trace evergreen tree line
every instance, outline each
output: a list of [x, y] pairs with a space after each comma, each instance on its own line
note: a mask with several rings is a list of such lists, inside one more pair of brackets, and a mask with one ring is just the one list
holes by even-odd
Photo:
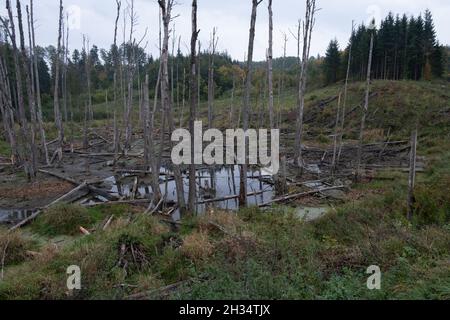
[[351, 48], [350, 76], [354, 80], [363, 80], [367, 73], [367, 65], [371, 35], [374, 34], [374, 45], [372, 75], [372, 79], [399, 80], [429, 80], [433, 78], [440, 78], [444, 75], [446, 68], [446, 48], [440, 44], [437, 39], [432, 14], [427, 9], [424, 14], [417, 17], [404, 15], [402, 16], [391, 13], [382, 21], [379, 28], [372, 28], [363, 24], [353, 30], [349, 43], [344, 52], [340, 52], [338, 41], [333, 39], [328, 46], [323, 66], [326, 83], [333, 83], [345, 78], [348, 62], [348, 56]]

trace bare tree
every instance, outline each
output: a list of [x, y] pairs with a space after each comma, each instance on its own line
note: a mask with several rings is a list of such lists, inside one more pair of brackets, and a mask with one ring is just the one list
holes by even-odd
[[[192, 0], [192, 14], [191, 18], [192, 24], [191, 47], [190, 68], [190, 89], [191, 93], [190, 100], [190, 105], [189, 128], [191, 133], [193, 133], [196, 116], [197, 97], [196, 95], [198, 82], [197, 75], [197, 62], [198, 62], [196, 50], [198, 36], [200, 32], [197, 27], [197, 0]], [[196, 179], [195, 156], [193, 151], [195, 147], [195, 142], [191, 138], [191, 163], [189, 169], [189, 197], [188, 201], [189, 205], [189, 211], [193, 214], [195, 214], [196, 208]]]
[[415, 128], [412, 132], [411, 137], [410, 165], [409, 171], [408, 192], [408, 197], [407, 206], [408, 210], [407, 215], [408, 220], [412, 221], [414, 211], [415, 199], [414, 193], [416, 177], [416, 171], [417, 149], [417, 143], [418, 131], [417, 124]]
[[[269, 101], [269, 112], [270, 126], [272, 130], [275, 127], [274, 120], [274, 103], [273, 80], [273, 19], [272, 0], [269, 0], [268, 8], [269, 16], [269, 46], [267, 55], [268, 71], [268, 79]], [[234, 76], [233, 78], [233, 85], [234, 83]]]
[[209, 57], [208, 80], [208, 125], [210, 130], [213, 126], [214, 116], [214, 94], [215, 96], [214, 89], [215, 84], [214, 80], [214, 76], [215, 68], [214, 70], [215, 57], [218, 40], [216, 35], [217, 31], [217, 28], [213, 28], [213, 32], [212, 32], [209, 50]]
[[[174, 3], [174, 0], [158, 0], [161, 11], [163, 22], [163, 35], [162, 55], [161, 59], [162, 69], [161, 94], [162, 105], [166, 115], [169, 130], [172, 132], [175, 130], [169, 82], [169, 72], [168, 68], [169, 48], [170, 24], [172, 20], [172, 11]], [[183, 215], [186, 211], [186, 207], [185, 203], [183, 182], [180, 167], [175, 165], [173, 169], [175, 178], [176, 190], [179, 210]]]
[[373, 55], [374, 39], [374, 32], [372, 31], [371, 35], [369, 52], [369, 56], [367, 70], [366, 88], [365, 97], [365, 101], [362, 113], [361, 123], [359, 137], [359, 142], [357, 154], [356, 165], [356, 170], [355, 175], [357, 180], [359, 179], [361, 172], [361, 165], [363, 146], [367, 114], [369, 109], [370, 86], [371, 80], [371, 71]]
[[42, 112], [42, 105], [40, 81], [38, 63], [38, 58], [36, 52], [35, 36], [34, 19], [34, 11], [33, 0], [30, 0], [30, 4], [29, 23], [31, 32], [29, 32], [31, 35], [31, 42], [30, 46], [32, 54], [33, 64], [34, 70], [35, 86], [35, 90], [37, 106], [37, 111], [36, 111], [40, 134], [41, 138], [41, 142], [47, 164], [50, 164], [50, 160], [48, 150]]
[[135, 61], [134, 48], [134, 40], [133, 42], [134, 29], [137, 24], [137, 17], [134, 8], [134, 0], [131, 0], [130, 11], [130, 32], [128, 44], [132, 51], [128, 53], [127, 78], [127, 96], [125, 114], [125, 147], [124, 149], [126, 153], [130, 149], [131, 145], [132, 133], [132, 128], [131, 117], [133, 102], [133, 82], [135, 69], [134, 65]]
[[334, 141], [333, 156], [331, 168], [333, 174], [335, 172], [337, 164], [339, 163], [337, 162], [338, 144], [339, 126], [341, 114], [341, 91], [339, 94], [337, 107], [336, 114], [336, 118], [334, 136]]
[[154, 155], [154, 142], [153, 138], [154, 118], [153, 114], [154, 112], [150, 110], [149, 91], [149, 83], [148, 74], [146, 74], [143, 92], [144, 116], [143, 122], [144, 126], [145, 162], [146, 166], [151, 165], [152, 176], [152, 180], [153, 202], [157, 202], [161, 197], [159, 185], [159, 168], [157, 168], [156, 158]]
[[[350, 43], [348, 55], [348, 59], [346, 76], [344, 88], [344, 98], [342, 112], [340, 128], [338, 147], [338, 150], [337, 163], [339, 163], [342, 151], [343, 138], [345, 125], [346, 111], [347, 102], [348, 90], [348, 84], [349, 80], [352, 57], [353, 42], [351, 39]], [[354, 31], [354, 21], [352, 21], [352, 27], [351, 38], [352, 38]]]
[[[6, 30], [11, 40], [13, 55], [15, 75], [16, 89], [15, 91], [17, 96], [15, 98], [18, 108], [18, 115], [20, 127], [20, 139], [18, 142], [17, 147], [21, 149], [19, 152], [21, 161], [23, 161], [24, 169], [26, 175], [30, 179], [34, 176], [33, 167], [30, 160], [31, 150], [29, 143], [28, 128], [28, 123], [25, 110], [23, 93], [22, 74], [21, 66], [23, 62], [19, 54], [16, 38], [16, 33], [12, 8], [10, 0], [6, 0], [6, 7], [8, 14], [10, 26], [6, 25], [2, 18], [2, 20]], [[14, 127], [14, 122], [12, 124]]]
[[[248, 51], [247, 62], [246, 66], [245, 71], [246, 78], [244, 106], [242, 110], [243, 123], [244, 131], [247, 131], [249, 127], [249, 116], [251, 92], [252, 85], [253, 57], [255, 34], [256, 23], [257, 13], [257, 9], [258, 5], [263, 1], [261, 0], [252, 0], [252, 9], [250, 26], [249, 37]], [[247, 174], [248, 168], [247, 159], [246, 157], [244, 165], [241, 166], [240, 171], [240, 190], [239, 201], [240, 205], [247, 205]], [[245, 146], [246, 144], [246, 150], [248, 150], [248, 139], [246, 136]]]
[[315, 24], [316, 4], [316, 0], [306, 0], [306, 8], [305, 19], [303, 25], [303, 49], [302, 62], [299, 80], [298, 103], [298, 108], [296, 132], [295, 149], [295, 162], [302, 172], [303, 168], [302, 146], [303, 140], [303, 120], [304, 114], [305, 98], [307, 79], [307, 75], [310, 51], [312, 32]]
[[26, 63], [29, 59], [25, 45], [24, 29], [23, 24], [21, 4], [19, 0], [17, 0], [17, 15], [19, 31], [20, 43], [20, 49], [22, 57], [22, 63], [21, 68], [23, 68], [23, 73], [25, 77], [25, 86], [27, 94], [28, 109], [31, 117], [30, 138], [29, 145], [29, 149], [31, 152], [31, 159], [30, 163], [31, 167], [30, 174], [30, 178], [33, 179], [36, 177], [37, 169], [37, 161], [36, 138], [36, 122], [35, 102], [30, 70], [30, 69], [26, 67]]
[[6, 137], [9, 142], [11, 149], [11, 162], [14, 166], [18, 162], [20, 162], [20, 157], [17, 144], [17, 136], [15, 128], [14, 114], [13, 109], [13, 105], [11, 93], [11, 88], [9, 82], [8, 74], [6, 65], [2, 56], [0, 54], [0, 110], [3, 122]]
[[55, 62], [55, 69], [54, 92], [54, 108], [55, 122], [58, 132], [58, 140], [57, 153], [59, 161], [61, 161], [63, 156], [63, 150], [62, 150], [64, 142], [64, 130], [62, 120], [62, 116], [60, 110], [59, 90], [60, 74], [61, 46], [63, 15], [63, 4], [62, 0], [60, 0], [59, 11], [59, 20], [57, 49], [56, 53]]

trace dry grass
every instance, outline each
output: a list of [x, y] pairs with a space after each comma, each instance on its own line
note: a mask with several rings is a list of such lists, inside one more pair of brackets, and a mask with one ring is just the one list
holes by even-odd
[[12, 184], [5, 187], [0, 188], [1, 198], [8, 199], [25, 199], [44, 198], [66, 193], [74, 187], [69, 183], [65, 182], [48, 180], [49, 181], [40, 181], [22, 184]]
[[195, 231], [184, 239], [183, 245], [180, 248], [183, 255], [195, 262], [203, 261], [204, 260], [213, 254], [214, 250], [214, 246], [211, 242], [208, 235], [207, 231]]
[[211, 226], [211, 222], [222, 227], [232, 234], [237, 234], [241, 233], [245, 224], [238, 216], [237, 214], [233, 212], [219, 211], [211, 210], [203, 216], [199, 218], [198, 224], [200, 230], [217, 230], [217, 228], [212, 225]]
[[9, 232], [5, 230], [0, 230], [0, 268], [2, 265], [3, 260], [4, 262], [4, 266], [21, 263], [26, 260], [28, 256], [27, 251], [31, 247], [31, 242], [25, 239], [19, 231]]

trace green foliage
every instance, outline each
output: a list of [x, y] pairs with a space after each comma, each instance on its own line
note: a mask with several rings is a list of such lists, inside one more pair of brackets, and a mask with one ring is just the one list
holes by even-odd
[[331, 41], [327, 49], [326, 54], [323, 65], [326, 78], [326, 84], [335, 83], [338, 79], [341, 66], [341, 60], [338, 41], [336, 39]]
[[79, 234], [79, 227], [88, 228], [98, 221], [99, 215], [94, 215], [87, 209], [83, 207], [75, 205], [59, 204], [48, 209], [40, 215], [38, 216], [37, 220], [33, 225], [33, 229], [40, 234], [49, 235], [74, 235]]

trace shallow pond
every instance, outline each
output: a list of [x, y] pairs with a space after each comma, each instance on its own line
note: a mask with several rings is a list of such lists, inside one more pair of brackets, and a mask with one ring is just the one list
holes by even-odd
[[22, 209], [0, 209], [0, 224], [14, 224], [19, 222], [27, 218], [32, 215], [35, 211], [34, 210]]
[[[206, 169], [197, 171], [197, 193], [198, 197], [197, 212], [201, 214], [209, 207], [213, 207], [228, 210], [237, 210], [239, 207], [238, 198], [236, 198], [220, 201], [211, 201], [213, 200], [238, 195], [240, 190], [240, 171], [238, 166], [230, 166], [217, 169]], [[273, 199], [274, 194], [271, 176], [265, 175], [258, 170], [250, 170], [248, 174], [247, 190], [250, 195], [248, 199], [249, 205], [258, 205], [264, 203]], [[108, 189], [111, 194], [126, 199], [131, 197], [135, 181], [137, 175], [128, 174], [117, 176], [113, 176], [106, 179], [102, 184], [102, 188]], [[168, 170], [161, 170], [160, 181], [160, 189], [162, 196], [165, 196], [167, 201], [177, 201], [176, 187], [175, 183]], [[143, 177], [139, 177], [137, 186], [136, 199], [151, 199], [153, 194], [151, 186], [151, 177], [150, 175]], [[185, 199], [188, 199], [189, 182], [187, 174], [183, 176]], [[178, 212], [175, 212], [173, 218], [177, 220], [180, 218]], [[103, 197], [96, 197], [96, 200], [105, 201]]]

